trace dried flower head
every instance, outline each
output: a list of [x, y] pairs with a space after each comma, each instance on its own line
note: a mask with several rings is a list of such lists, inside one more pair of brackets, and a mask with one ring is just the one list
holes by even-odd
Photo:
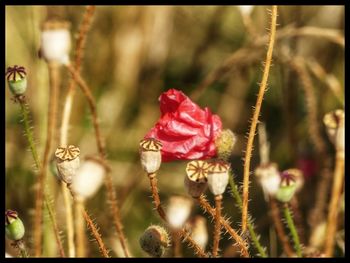
[[255, 173], [262, 186], [264, 193], [273, 196], [276, 194], [280, 186], [281, 180], [280, 172], [278, 171], [278, 167], [276, 163], [266, 163], [268, 164], [261, 165], [256, 168]]
[[343, 110], [339, 109], [337, 109], [326, 114], [324, 117], [323, 121], [327, 129], [327, 132], [331, 141], [333, 142], [338, 152], [339, 151], [343, 151], [344, 153], [345, 137], [345, 114]]
[[142, 249], [150, 255], [154, 257], [159, 257], [163, 256], [166, 250], [169, 246], [170, 241], [169, 236], [167, 232], [163, 227], [157, 225], [153, 225], [149, 227], [145, 230], [145, 231], [140, 238], [139, 242]]
[[229, 174], [230, 164], [224, 161], [217, 160], [209, 163], [208, 170], [208, 182], [209, 190], [215, 195], [219, 195], [223, 194], [225, 190], [229, 180]]
[[17, 212], [12, 210], [9, 210], [5, 211], [5, 229], [6, 237], [9, 239], [17, 241], [18, 240], [22, 239], [25, 233], [25, 228], [23, 223], [19, 217]]
[[185, 187], [189, 195], [190, 195], [194, 198], [198, 198], [206, 189], [208, 185], [207, 182], [208, 167], [209, 165], [206, 161], [202, 161], [196, 160], [197, 161], [192, 161], [187, 164], [186, 168], [186, 172], [185, 181], [184, 180]]
[[141, 164], [144, 170], [149, 174], [154, 173], [158, 171], [160, 167], [162, 159], [161, 155], [162, 143], [159, 141], [153, 138], [148, 138], [140, 141], [140, 154]]
[[49, 62], [53, 62], [61, 64], [69, 64], [69, 53], [71, 46], [71, 38], [69, 29], [71, 25], [65, 21], [49, 20], [44, 23], [42, 29], [40, 54], [45, 60]]
[[181, 228], [187, 220], [191, 212], [192, 204], [192, 200], [187, 197], [183, 196], [171, 196], [169, 200], [166, 209], [166, 213], [168, 217], [169, 223], [172, 228], [177, 229]]
[[55, 152], [56, 161], [56, 165], [58, 172], [58, 177], [66, 183], [68, 184], [72, 183], [72, 179], [76, 172], [79, 167], [80, 163], [79, 154], [80, 156], [80, 149], [77, 147], [73, 145], [68, 145], [70, 146], [62, 146], [57, 148]]
[[80, 166], [72, 180], [72, 190], [77, 198], [84, 200], [92, 197], [95, 195], [102, 185], [108, 168], [100, 157], [96, 156], [88, 156]]
[[15, 96], [24, 94], [27, 88], [27, 84], [26, 71], [24, 67], [15, 65], [12, 67], [8, 67], [5, 74], [7, 79], [8, 84], [11, 92]]

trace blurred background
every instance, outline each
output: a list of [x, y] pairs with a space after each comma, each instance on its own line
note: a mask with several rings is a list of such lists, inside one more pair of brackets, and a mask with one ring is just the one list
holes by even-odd
[[[232, 130], [238, 138], [231, 160], [236, 182], [242, 183], [244, 149], [249, 125], [265, 58], [269, 24], [268, 6], [241, 7], [237, 6], [97, 6], [87, 39], [81, 73], [95, 96], [102, 133], [106, 143], [109, 160], [113, 170], [112, 174], [121, 210], [122, 219], [131, 254], [138, 257], [148, 256], [139, 247], [139, 237], [150, 224], [163, 224], [152, 206], [148, 179], [141, 169], [138, 152], [139, 142], [160, 116], [158, 98], [161, 93], [171, 88], [180, 89], [202, 107], [206, 106], [221, 117], [224, 127]], [[331, 110], [344, 107], [344, 6], [279, 6], [278, 33], [274, 51], [273, 65], [270, 72], [269, 85], [262, 107], [260, 120], [266, 123], [267, 134], [271, 144], [270, 159], [278, 164], [281, 170], [296, 167], [303, 170], [306, 182], [298, 197], [302, 224], [305, 231], [303, 241], [307, 243], [311, 232], [310, 213], [317, 199], [317, 190], [322, 166], [315, 142], [309, 135], [310, 120], [303, 82], [289, 61], [296, 57], [301, 58], [311, 79], [312, 89], [316, 103], [315, 108], [320, 135], [326, 146], [326, 155], [333, 157], [333, 147], [327, 137], [322, 121], [324, 114]], [[49, 83], [46, 63], [38, 57], [41, 24], [48, 18], [64, 19], [70, 22], [73, 45], [71, 53], [73, 59], [75, 41], [85, 6], [6, 6], [6, 66], [19, 65], [26, 67], [29, 85], [26, 94], [30, 109], [34, 133], [40, 157], [45, 145]], [[36, 175], [34, 165], [22, 128], [19, 107], [10, 100], [12, 96], [7, 87], [5, 92], [6, 100], [6, 208], [18, 211], [27, 229], [25, 240], [31, 247]], [[97, 153], [94, 137], [94, 132], [85, 98], [78, 88], [75, 96], [70, 123], [69, 143], [80, 146], [82, 156]], [[271, 237], [269, 210], [258, 181], [251, 176], [249, 211], [255, 220], [257, 232], [261, 234], [261, 241], [272, 255], [281, 255], [282, 249], [278, 242]], [[87, 202], [87, 208], [98, 225], [107, 247], [111, 249], [113, 256], [123, 256], [108, 211], [105, 188], [103, 186], [98, 193]], [[158, 175], [160, 195], [165, 205], [172, 195], [186, 195], [183, 184], [186, 162], [163, 163]], [[47, 180], [63, 239], [65, 238], [65, 222], [63, 201], [57, 178], [50, 173]], [[48, 217], [45, 212], [44, 256], [58, 256]], [[230, 216], [235, 228], [239, 227], [241, 216], [228, 191], [224, 196], [224, 213]], [[58, 108], [62, 109], [70, 74], [63, 68]], [[231, 243], [225, 236], [220, 243], [224, 256], [235, 256]], [[253, 171], [259, 164], [258, 137], [256, 135], [251, 165]], [[88, 244], [88, 257], [99, 257], [98, 247], [93, 243]], [[209, 219], [206, 224], [210, 238], [207, 248], [211, 247], [212, 223]], [[191, 218], [203, 214], [195, 204], [191, 212]], [[184, 245], [183, 254], [192, 258], [193, 252]], [[6, 239], [6, 252], [16, 255]], [[336, 251], [339, 255], [343, 253], [339, 244]], [[62, 114], [59, 110], [58, 123]], [[323, 194], [328, 198], [328, 191]]]

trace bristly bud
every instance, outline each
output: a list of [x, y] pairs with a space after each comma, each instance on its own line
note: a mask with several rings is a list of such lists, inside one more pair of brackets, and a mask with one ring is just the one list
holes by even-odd
[[108, 168], [102, 159], [98, 156], [90, 156], [85, 158], [85, 160], [79, 168], [76, 173], [72, 180], [72, 190], [77, 198], [85, 199], [93, 197], [102, 185], [106, 174], [108, 170]]
[[42, 27], [41, 40], [41, 44], [40, 53], [43, 58], [48, 62], [53, 62], [61, 64], [69, 64], [69, 54], [71, 46], [71, 38], [69, 29], [70, 25], [68, 22], [64, 21], [49, 20], [44, 23]]
[[281, 180], [280, 173], [278, 170], [278, 167], [276, 163], [269, 163], [258, 166], [255, 170], [255, 174], [260, 182], [262, 186], [264, 193], [274, 197], [280, 187]]
[[298, 186], [297, 185], [297, 177], [299, 177], [302, 175], [299, 169], [290, 169], [285, 171], [284, 171], [280, 174], [281, 178], [280, 188], [278, 190], [276, 194], [276, 198], [278, 201], [286, 203], [290, 201], [293, 197], [296, 191]]
[[27, 84], [26, 71], [24, 67], [15, 65], [12, 67], [8, 67], [5, 74], [7, 78], [7, 80], [11, 93], [16, 96], [24, 94], [27, 88]]
[[66, 147], [58, 147], [55, 152], [56, 161], [56, 165], [58, 172], [58, 177], [66, 183], [71, 185], [73, 176], [75, 175], [80, 165], [80, 159], [79, 157], [80, 153], [80, 149], [74, 145], [70, 145]]
[[169, 245], [170, 240], [167, 231], [162, 227], [157, 225], [153, 225], [149, 227], [148, 227], [142, 235], [139, 240], [140, 245], [142, 249], [150, 255], [154, 257], [159, 257], [163, 256], [166, 250]]
[[236, 142], [236, 137], [232, 131], [228, 129], [226, 129], [222, 131], [220, 135], [216, 138], [215, 143], [217, 151], [217, 154], [218, 158], [223, 160], [228, 161], [228, 160], [232, 153], [233, 148]]
[[191, 212], [192, 204], [192, 200], [187, 197], [181, 196], [171, 196], [169, 200], [166, 209], [166, 214], [167, 214], [170, 226], [175, 229], [180, 229], [184, 224], [187, 220]]
[[161, 163], [161, 152], [162, 146], [161, 142], [153, 138], [148, 138], [140, 141], [140, 154], [141, 164], [144, 170], [149, 174], [157, 172], [159, 170]]
[[191, 236], [194, 241], [204, 250], [206, 250], [206, 247], [208, 242], [209, 236], [208, 238], [207, 222], [206, 218], [202, 216], [196, 216], [191, 220], [190, 224], [191, 228]]
[[190, 195], [194, 198], [198, 198], [206, 189], [208, 185], [207, 184], [207, 180], [208, 168], [209, 164], [205, 161], [199, 160], [194, 160], [196, 161], [191, 161], [187, 164], [186, 169], [186, 174], [184, 184], [185, 182], [185, 187], [189, 195]]
[[5, 212], [5, 229], [6, 237], [9, 239], [16, 241], [22, 239], [25, 233], [25, 228], [23, 223], [19, 217], [17, 212], [12, 210], [8, 210], [6, 211]]
[[339, 152], [344, 152], [345, 142], [345, 114], [343, 110], [339, 109], [337, 109], [326, 114], [324, 117], [323, 121], [327, 129], [328, 136], [335, 146], [336, 150]]
[[208, 172], [208, 182], [209, 190], [215, 195], [220, 195], [224, 193], [229, 180], [229, 174], [230, 164], [224, 161], [213, 161], [209, 163]]

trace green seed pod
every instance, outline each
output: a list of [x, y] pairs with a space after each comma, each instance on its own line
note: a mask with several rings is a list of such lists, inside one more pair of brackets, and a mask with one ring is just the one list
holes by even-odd
[[140, 145], [140, 154], [141, 164], [144, 170], [149, 174], [157, 172], [159, 170], [161, 163], [161, 150], [162, 146], [161, 142], [153, 138], [149, 138], [141, 140]]
[[142, 249], [150, 255], [154, 257], [159, 257], [163, 256], [168, 246], [170, 241], [169, 236], [167, 232], [163, 227], [155, 225], [151, 225], [153, 226], [148, 227], [142, 235], [139, 240], [140, 245]]
[[186, 171], [185, 182], [184, 180], [185, 187], [189, 195], [190, 195], [194, 198], [198, 198], [206, 189], [208, 185], [207, 182], [208, 167], [208, 163], [205, 161], [196, 160], [188, 163], [186, 167]]
[[6, 73], [8, 83], [11, 93], [16, 96], [24, 94], [27, 88], [27, 81], [25, 69], [24, 67], [20, 67], [16, 65], [12, 67], [8, 67]]
[[6, 237], [9, 239], [16, 241], [22, 239], [25, 233], [25, 228], [23, 223], [19, 217], [18, 216], [17, 212], [12, 210], [7, 210], [5, 213], [5, 229]]
[[293, 197], [298, 187], [296, 180], [297, 180], [297, 176], [301, 176], [301, 173], [297, 172], [297, 169], [291, 169], [284, 171], [280, 174], [281, 178], [281, 183], [279, 188], [276, 194], [276, 198], [278, 201], [286, 203], [290, 201]]
[[218, 158], [226, 161], [228, 160], [232, 153], [232, 151], [236, 141], [236, 137], [232, 131], [228, 129], [226, 129], [222, 131], [220, 135], [216, 138], [215, 143], [217, 151], [217, 154]]

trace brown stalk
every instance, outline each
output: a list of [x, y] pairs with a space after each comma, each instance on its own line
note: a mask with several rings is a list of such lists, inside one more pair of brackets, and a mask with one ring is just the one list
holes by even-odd
[[[247, 245], [246, 243], [230, 225], [230, 224], [225, 218], [221, 216], [220, 218], [220, 222], [221, 224], [235, 241], [236, 241], [239, 246], [241, 250], [241, 254], [245, 257], [250, 257], [249, 253], [247, 249]], [[205, 195], [201, 195], [197, 200], [200, 206], [204, 211], [205, 212], [209, 213], [214, 219], [216, 215], [216, 209], [211, 207], [211, 206], [206, 199]]]
[[[99, 154], [103, 160], [106, 160], [106, 151], [102, 141], [98, 119], [95, 100], [89, 88], [84, 80], [81, 76], [71, 65], [67, 65], [67, 68], [71, 74], [74, 80], [80, 87], [88, 102], [95, 132], [95, 136], [98, 150]], [[123, 226], [121, 222], [119, 209], [111, 175], [110, 176], [110, 172], [107, 172], [105, 182], [109, 203], [111, 208], [111, 212], [114, 220], [114, 225], [124, 252], [125, 256], [129, 257], [126, 240], [125, 236], [123, 232]]]
[[221, 230], [221, 225], [220, 221], [221, 217], [222, 197], [222, 195], [216, 195], [215, 198], [215, 224], [214, 228], [213, 249], [212, 251], [213, 257], [217, 257], [218, 255], [219, 246]]
[[34, 234], [35, 257], [40, 257], [42, 252], [42, 217], [44, 186], [49, 160], [51, 149], [55, 134], [54, 134], [56, 126], [57, 114], [57, 102], [59, 91], [60, 80], [59, 73], [59, 65], [51, 62], [48, 65], [50, 84], [49, 98], [48, 109], [48, 122], [46, 143], [43, 157], [43, 161], [40, 172], [38, 178], [38, 185], [36, 193], [35, 211]]
[[87, 223], [88, 228], [90, 229], [93, 236], [96, 241], [97, 242], [100, 249], [101, 254], [106, 258], [110, 258], [110, 257], [106, 248], [104, 244], [100, 234], [99, 234], [98, 230], [95, 225], [90, 218], [85, 209], [83, 211], [83, 215]]
[[274, 198], [270, 197], [269, 201], [271, 212], [270, 214], [273, 220], [274, 225], [279, 239], [281, 241], [282, 245], [284, 251], [288, 257], [293, 257], [296, 255], [295, 254], [289, 242], [288, 236], [286, 235], [283, 224], [281, 218], [280, 213], [277, 202]]
[[250, 164], [251, 156], [255, 134], [261, 107], [264, 95], [267, 85], [268, 78], [269, 74], [270, 66], [272, 62], [272, 57], [275, 38], [277, 18], [277, 6], [272, 6], [271, 22], [269, 43], [266, 57], [264, 70], [262, 80], [260, 84], [259, 91], [253, 115], [252, 122], [250, 128], [244, 160], [243, 190], [242, 207], [242, 232], [244, 233], [247, 228], [248, 200], [249, 190], [249, 184]]

